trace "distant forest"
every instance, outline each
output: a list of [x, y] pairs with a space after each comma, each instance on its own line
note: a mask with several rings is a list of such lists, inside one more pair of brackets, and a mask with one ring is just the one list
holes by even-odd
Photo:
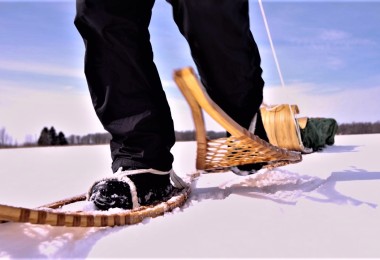
[[360, 134], [369, 134], [380, 133], [380, 120], [379, 122], [373, 123], [366, 122], [362, 123], [349, 123], [339, 124], [339, 126], [337, 134], [341, 135]]
[[[21, 144], [14, 142], [12, 137], [6, 132], [5, 128], [0, 128], [0, 148], [23, 147], [50, 146], [77, 145], [85, 145], [108, 144], [111, 139], [111, 135], [108, 133], [102, 133], [88, 134], [83, 136], [79, 135], [71, 135], [66, 137], [63, 132], [57, 132], [54, 127], [49, 127], [51, 128], [44, 127], [41, 132], [39, 138], [35, 140], [29, 136], [25, 142]], [[347, 123], [339, 124], [339, 128], [337, 134], [340, 135], [369, 134], [380, 133], [380, 121], [373, 123], [368, 122], [358, 123]], [[176, 141], [195, 141], [195, 131], [175, 131]], [[214, 139], [227, 136], [225, 132], [220, 132], [208, 131], [207, 135], [210, 139]]]
[[[109, 143], [111, 139], [111, 135], [108, 133], [97, 133], [95, 134], [90, 134], [83, 136], [76, 135], [72, 135], [67, 138], [68, 144], [73, 145], [80, 145], [103, 144], [107, 144]], [[195, 139], [195, 131], [176, 131], [175, 133], [176, 139], [176, 141], [194, 141]], [[227, 133], [221, 132], [208, 131], [207, 136], [211, 139], [219, 138], [221, 137], [225, 137]]]

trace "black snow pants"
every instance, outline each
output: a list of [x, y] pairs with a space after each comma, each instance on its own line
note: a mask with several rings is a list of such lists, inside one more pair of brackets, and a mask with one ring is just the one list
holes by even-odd
[[[172, 168], [173, 157], [170, 151], [175, 141], [174, 129], [169, 106], [154, 62], [148, 27], [150, 22], [152, 9], [155, 0], [77, 0], [77, 12], [75, 24], [86, 45], [85, 64], [85, 73], [95, 111], [105, 129], [112, 135], [111, 152], [113, 163], [112, 168], [115, 172], [119, 167], [130, 166], [154, 168], [160, 170], [168, 170]], [[262, 91], [264, 83], [261, 75], [260, 56], [249, 25], [248, 0], [168, 0], [172, 6], [174, 19], [180, 31], [188, 43], [202, 82], [212, 99], [238, 123], [247, 128], [262, 102]]]

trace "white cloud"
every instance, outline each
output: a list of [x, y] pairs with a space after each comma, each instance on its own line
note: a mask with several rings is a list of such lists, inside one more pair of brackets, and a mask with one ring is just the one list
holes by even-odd
[[322, 89], [326, 87], [314, 84], [298, 83], [299, 84], [289, 85], [284, 88], [279, 87], [265, 88], [264, 91], [264, 99], [267, 104], [278, 104], [287, 103], [296, 104], [300, 107], [301, 116], [318, 117], [334, 117], [339, 123], [356, 122], [373, 122], [380, 121], [380, 106], [376, 97], [380, 96], [380, 86], [364, 89], [358, 88], [352, 89], [341, 89], [334, 91], [326, 92], [323, 94], [315, 94], [315, 89]]
[[323, 40], [334, 41], [339, 41], [344, 40], [350, 38], [350, 35], [346, 32], [338, 30], [327, 29], [323, 29], [320, 34], [319, 37], [320, 38]]
[[12, 71], [16, 72], [29, 73], [52, 76], [59, 76], [79, 78], [84, 79], [83, 69], [78, 69], [65, 67], [54, 64], [39, 63], [33, 62], [22, 62], [18, 61], [0, 60], [0, 70]]
[[363, 38], [359, 38], [352, 34], [348, 32], [340, 30], [322, 28], [324, 29], [320, 29], [320, 31], [318, 35], [317, 34], [317, 39], [319, 39], [324, 42], [322, 43], [328, 44], [333, 46], [346, 47], [368, 46], [377, 44], [372, 40]]
[[331, 69], [336, 70], [341, 69], [345, 67], [346, 63], [343, 59], [336, 57], [332, 56], [328, 56], [330, 57], [327, 57], [327, 61], [326, 66]]
[[374, 46], [378, 44], [370, 39], [356, 36], [346, 31], [335, 29], [319, 28], [311, 29], [310, 27], [309, 31], [313, 34], [307, 36], [303, 35], [297, 35], [289, 36], [288, 39], [291, 45], [298, 46], [303, 46], [308, 47], [314, 50], [326, 51], [327, 50], [333, 50], [335, 49], [340, 51], [343, 49], [349, 49], [368, 46]]
[[33, 90], [24, 88], [14, 87], [7, 88], [3, 87], [1, 91], [2, 93], [0, 107], [0, 127], [5, 127], [8, 134], [22, 144], [26, 135], [31, 135], [37, 138], [43, 127], [47, 127], [54, 126], [57, 131], [63, 131], [65, 135], [76, 134], [84, 134], [96, 132], [104, 132], [93, 110], [89, 95], [84, 93], [80, 93], [71, 91], [58, 92], [42, 90]]

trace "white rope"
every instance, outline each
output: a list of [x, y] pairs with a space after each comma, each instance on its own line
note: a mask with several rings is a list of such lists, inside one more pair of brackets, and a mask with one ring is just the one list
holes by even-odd
[[134, 183], [128, 176], [129, 175], [122, 171], [122, 167], [120, 167], [117, 172], [116, 172], [114, 177], [115, 177], [119, 180], [125, 182], [129, 185], [131, 195], [132, 203], [132, 208], [134, 209], [140, 207], [140, 205], [138, 201], [138, 198], [137, 189]]
[[128, 184], [129, 185], [132, 202], [132, 208], [135, 209], [139, 207], [140, 207], [140, 205], [138, 201], [138, 198], [137, 189], [133, 181], [127, 176], [121, 176], [123, 177], [119, 177], [118, 179]]
[[122, 171], [122, 170], [120, 167], [119, 169], [115, 174], [115, 175], [122, 176], [133, 175], [138, 174], [149, 173], [157, 175], [165, 175], [170, 174], [170, 171], [161, 171], [154, 169], [150, 168], [148, 169], [144, 169], [128, 170]]
[[262, 2], [262, 0], [258, 0], [260, 8], [264, 22], [266, 30], [270, 44], [271, 48], [274, 58], [278, 73], [280, 78], [282, 88], [283, 87], [285, 87], [284, 79], [283, 78], [282, 73], [277, 56], [273, 42], [269, 27], [264, 9]]
[[[277, 56], [270, 31], [269, 26], [264, 8], [262, 1], [263, 0], [258, 0], [258, 1], [263, 19], [266, 30], [271, 48], [274, 59], [279, 76], [281, 84], [282, 87], [285, 88], [285, 83], [283, 77], [282, 72]], [[267, 110], [275, 109], [279, 106], [271, 106], [264, 103], [263, 102], [264, 108], [265, 106]], [[295, 118], [295, 116], [291, 107], [289, 103], [289, 108], [291, 112], [292, 116], [292, 118]]]
[[119, 170], [116, 174], [119, 176], [125, 176], [139, 174], [145, 173], [149, 173], [157, 175], [165, 175], [169, 174], [172, 182], [173, 186], [180, 189], [185, 188], [189, 186], [189, 184], [187, 183], [175, 173], [173, 169], [172, 169], [169, 171], [160, 171], [155, 169], [149, 168], [151, 169], [143, 169], [131, 170], [121, 171], [119, 168]]

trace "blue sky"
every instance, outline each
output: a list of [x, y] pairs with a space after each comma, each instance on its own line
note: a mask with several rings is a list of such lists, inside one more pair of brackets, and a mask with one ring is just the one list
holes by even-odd
[[[261, 53], [266, 86], [264, 94], [265, 102], [270, 104], [285, 103], [295, 103], [299, 105], [302, 115], [312, 116], [335, 117], [339, 123], [367, 121], [375, 122], [380, 120], [380, 105], [378, 101], [380, 94], [380, 1], [263, 1], [264, 6], [286, 87], [281, 87], [279, 75], [276, 68], [263, 21], [257, 1], [250, 0], [251, 28]], [[66, 134], [83, 134], [103, 131], [92, 109], [83, 72], [83, 59], [84, 47], [82, 41], [73, 24], [75, 12], [75, 1], [0, 1], [0, 128], [5, 127], [8, 133], [21, 143], [27, 134], [31, 138], [36, 138], [43, 127], [52, 125]], [[174, 69], [186, 66], [194, 66], [190, 56], [188, 46], [178, 31], [171, 17], [171, 7], [163, 0], [157, 0], [154, 8], [151, 29], [152, 42], [155, 53], [155, 58], [172, 111], [176, 129], [181, 130], [193, 129], [191, 118], [187, 106], [172, 80], [172, 73]], [[218, 130], [217, 126], [209, 119], [207, 128]]]

